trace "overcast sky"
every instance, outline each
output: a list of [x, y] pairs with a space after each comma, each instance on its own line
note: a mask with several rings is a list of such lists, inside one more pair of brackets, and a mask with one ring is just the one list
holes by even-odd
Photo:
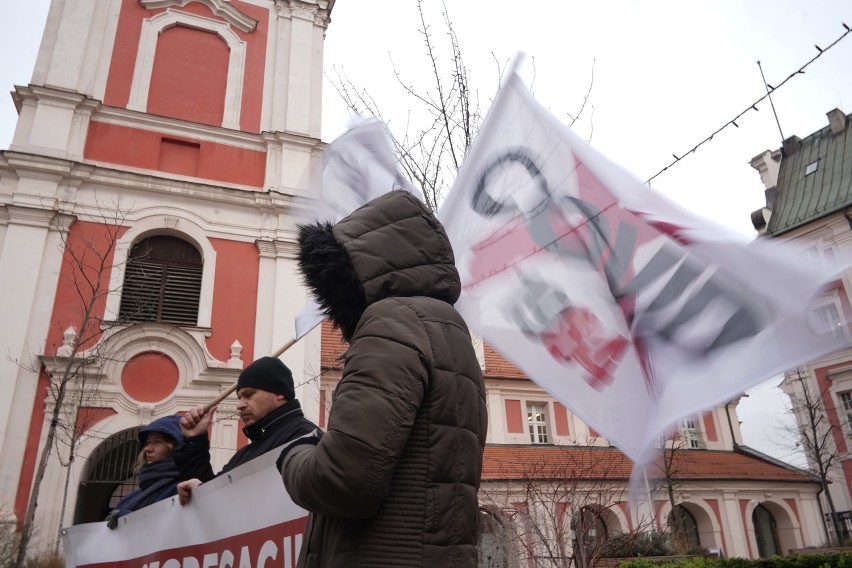
[[[852, 4], [846, 0], [707, 0], [614, 0], [606, 1], [541, 0], [533, 5], [504, 0], [447, 0], [446, 4], [484, 113], [496, 91], [499, 70], [520, 50], [529, 55], [522, 72], [539, 100], [562, 119], [577, 112], [590, 85], [592, 90], [585, 112], [574, 128], [580, 136], [642, 180], [648, 179], [745, 109], [766, 93], [756, 61], [761, 60], [768, 84], [777, 85], [818, 53], [815, 44], [825, 49], [845, 32], [842, 22], [852, 25]], [[394, 79], [391, 58], [405, 82], [427, 86], [429, 67], [423, 44], [416, 2], [395, 0], [337, 0], [325, 44], [325, 73], [341, 70], [356, 84], [368, 89], [395, 130], [401, 133], [416, 103], [407, 100]], [[778, 148], [782, 138], [767, 100], [742, 118], [655, 179], [652, 185], [679, 203], [750, 239], [753, 234], [748, 215], [764, 204], [762, 182], [748, 162], [764, 150]], [[805, 136], [827, 125], [825, 113], [836, 107], [852, 113], [852, 37], [846, 37], [772, 95], [784, 136]], [[0, 89], [29, 82], [49, 0], [0, 0], [0, 52], [6, 54], [0, 64]], [[772, 386], [780, 377], [753, 390], [739, 408], [746, 443], [781, 458], [790, 454], [775, 443], [783, 436], [774, 431], [785, 411], [785, 396]], [[324, 94], [323, 140], [329, 141], [345, 129], [347, 113], [335, 90], [326, 82]], [[8, 148], [17, 114], [9, 96], [0, 98], [0, 148]], [[425, 0], [427, 18], [437, 43], [444, 46], [443, 4], [437, 0]]]

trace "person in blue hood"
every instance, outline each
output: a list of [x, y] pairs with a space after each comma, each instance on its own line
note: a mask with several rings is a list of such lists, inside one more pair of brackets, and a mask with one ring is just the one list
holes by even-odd
[[141, 429], [138, 436], [141, 450], [137, 459], [137, 476], [139, 489], [127, 495], [119, 501], [107, 517], [106, 521], [109, 528], [116, 528], [119, 518], [146, 506], [173, 496], [177, 494], [177, 485], [180, 480], [180, 475], [172, 454], [175, 447], [183, 442], [179, 416], [166, 416], [155, 420]]

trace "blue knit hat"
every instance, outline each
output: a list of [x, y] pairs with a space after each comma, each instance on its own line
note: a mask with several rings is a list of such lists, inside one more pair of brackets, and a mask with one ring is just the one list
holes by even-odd
[[237, 386], [237, 394], [241, 388], [248, 387], [283, 395], [289, 401], [295, 399], [294, 383], [291, 371], [280, 359], [266, 356], [258, 359], [245, 368], [239, 376]]
[[177, 445], [183, 444], [183, 437], [180, 425], [180, 416], [174, 415], [161, 417], [155, 420], [140, 430], [138, 437], [140, 443], [140, 447], [144, 447], [146, 443], [149, 432], [158, 432], [171, 437]]

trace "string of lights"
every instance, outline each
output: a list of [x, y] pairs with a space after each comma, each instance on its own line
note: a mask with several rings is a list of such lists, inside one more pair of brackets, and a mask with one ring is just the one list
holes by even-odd
[[814, 45], [817, 51], [816, 55], [796, 70], [789, 75], [781, 82], [774, 86], [767, 84], [767, 93], [759, 98], [734, 117], [713, 132], [690, 149], [679, 156], [673, 153], [674, 160], [660, 170], [651, 177], [647, 179], [645, 183], [650, 185], [650, 182], [689, 155], [693, 153], [701, 146], [711, 141], [716, 135], [729, 126], [733, 126], [739, 128], [737, 121], [747, 113], [753, 111], [758, 112], [757, 105], [765, 99], [770, 98], [770, 95], [781, 87], [794, 77], [800, 74], [804, 74], [807, 67], [823, 55], [852, 32], [852, 29], [845, 23], [841, 22], [845, 32], [833, 42], [823, 49], [818, 45]]

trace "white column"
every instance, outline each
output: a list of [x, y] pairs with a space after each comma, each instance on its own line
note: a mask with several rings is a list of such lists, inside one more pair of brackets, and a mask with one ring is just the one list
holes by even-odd
[[[254, 358], [270, 354], [295, 337], [295, 318], [308, 302], [308, 293], [302, 284], [296, 261], [297, 245], [291, 241], [277, 240], [273, 241], [257, 240], [260, 260]], [[285, 351], [281, 358], [293, 373], [297, 398], [301, 401], [305, 414], [314, 421], [318, 420], [319, 411], [320, 337], [319, 327]]]
[[506, 430], [505, 413], [502, 392], [498, 387], [488, 386], [486, 391], [488, 418], [488, 436], [487, 443], [501, 444], [506, 443]]
[[229, 401], [218, 404], [212, 436], [210, 443], [211, 463], [214, 473], [218, 473], [231, 458], [237, 449], [239, 423], [235, 404]]
[[[276, 275], [275, 243], [270, 240], [256, 240], [259, 253], [258, 288], [257, 296], [255, 337], [253, 358], [256, 359], [262, 356], [270, 354], [278, 347], [273, 347], [273, 324], [275, 317], [276, 295], [276, 287], [275, 283]], [[252, 361], [245, 361], [246, 367]]]
[[748, 541], [749, 536], [746, 532], [746, 528], [743, 524], [742, 519], [742, 515], [739, 504], [738, 493], [726, 491], [722, 493], [722, 520], [725, 526], [726, 548], [728, 557], [732, 557], [736, 556], [746, 558], [752, 558], [752, 554], [750, 554]]
[[60, 230], [66, 230], [68, 218], [52, 231], [50, 224], [53, 214], [48, 211], [20, 207], [6, 206], [10, 218], [3, 247], [0, 251], [0, 269], [3, 291], [0, 295], [0, 313], [4, 313], [4, 325], [0, 326], [0, 347], [3, 351], [0, 361], [0, 424], [0, 502], [12, 502], [17, 489], [29, 430], [29, 419], [34, 403], [43, 404], [35, 399], [40, 366], [37, 355], [43, 353], [51, 317], [62, 256]]
[[268, 117], [268, 128], [275, 132], [286, 132], [316, 138], [320, 138], [320, 126], [323, 74], [323, 47], [325, 30], [328, 24], [328, 14], [327, 3], [314, 4], [290, 2], [276, 3], [276, 9], [273, 15], [275, 22], [270, 24], [270, 49], [267, 54], [269, 58], [267, 70], [272, 72], [269, 89], [264, 92], [264, 117]]

